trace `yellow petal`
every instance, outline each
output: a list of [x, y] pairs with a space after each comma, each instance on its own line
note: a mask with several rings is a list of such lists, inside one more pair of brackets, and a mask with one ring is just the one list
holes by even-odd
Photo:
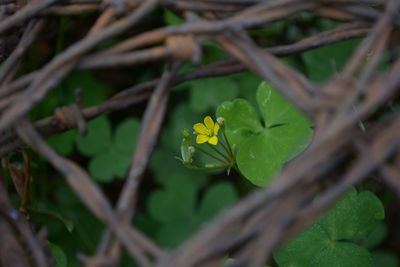
[[215, 123], [213, 131], [214, 135], [217, 136], [218, 134], [218, 130], [219, 132], [220, 127], [218, 123]]
[[211, 130], [214, 128], [214, 122], [210, 116], [206, 116], [204, 119], [204, 123], [207, 128]]
[[198, 134], [200, 135], [197, 135], [196, 139], [196, 143], [199, 144], [205, 143], [205, 142], [209, 141], [210, 138], [206, 135]]
[[217, 145], [218, 141], [218, 138], [216, 136], [212, 136], [214, 137], [209, 138], [208, 143], [212, 145]]
[[208, 135], [209, 131], [204, 124], [200, 123], [196, 123], [193, 127], [193, 128], [197, 134], [199, 134]]

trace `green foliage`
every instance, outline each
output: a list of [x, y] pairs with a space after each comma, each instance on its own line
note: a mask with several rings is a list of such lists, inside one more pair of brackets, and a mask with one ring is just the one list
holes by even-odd
[[[339, 72], [343, 67], [349, 58], [352, 54], [359, 43], [359, 40], [349, 40], [311, 50], [302, 54], [302, 57], [307, 68], [309, 78], [316, 81], [321, 82], [325, 81], [333, 75]], [[322, 62], [325, 66], [320, 66]]]
[[[92, 254], [95, 250], [99, 240], [100, 235], [104, 227], [94, 215], [84, 207], [82, 203], [67, 185], [59, 179], [54, 188], [54, 209], [56, 209], [65, 217], [72, 221], [74, 228], [72, 232], [67, 231], [61, 224], [55, 224], [50, 221], [47, 221], [46, 225], [49, 231], [49, 239], [58, 244], [65, 254], [68, 260], [67, 267], [74, 267], [83, 266], [78, 261], [76, 255], [79, 253]], [[47, 205], [50, 204], [46, 202]]]
[[54, 267], [64, 267], [68, 266], [68, 263], [67, 258], [65, 254], [62, 249], [58, 246], [50, 242], [49, 241], [48, 246], [49, 248], [51, 253], [55, 260], [55, 262]]
[[53, 220], [60, 223], [65, 226], [68, 232], [72, 232], [74, 228], [74, 223], [69, 219], [63, 217], [59, 212], [53, 211], [49, 209], [45, 209], [35, 208], [29, 207], [29, 210], [31, 217], [35, 218], [36, 222], [41, 216], [45, 221]]
[[68, 155], [72, 154], [74, 148], [74, 144], [77, 134], [77, 130], [73, 129], [57, 135], [52, 136], [48, 139], [48, 143], [52, 146], [55, 151], [63, 155]]
[[230, 183], [220, 182], [209, 187], [199, 202], [198, 197], [200, 188], [199, 184], [186, 176], [169, 176], [170, 178], [164, 181], [164, 187], [153, 192], [148, 199], [148, 211], [153, 218], [161, 224], [156, 234], [156, 238], [163, 246], [172, 247], [176, 246], [196, 230], [202, 223], [206, 222], [225, 208], [235, 202], [237, 195], [235, 190]]
[[274, 258], [280, 267], [290, 266], [295, 267], [311, 267], [315, 266], [322, 267], [363, 267], [374, 266], [373, 259], [371, 255], [367, 249], [357, 244], [357, 242], [367, 237], [375, 227], [378, 221], [384, 219], [384, 209], [379, 199], [372, 193], [367, 191], [359, 193], [354, 189], [351, 189], [330, 211], [310, 227], [283, 246], [279, 251], [275, 253]]
[[88, 123], [88, 132], [87, 136], [83, 137], [70, 131], [63, 134], [56, 140], [53, 139], [49, 141], [58, 152], [66, 152], [71, 153], [73, 150], [73, 144], [75, 143], [79, 152], [84, 155], [90, 157], [88, 168], [90, 173], [97, 181], [104, 182], [109, 182], [115, 177], [124, 177], [130, 165], [137, 138], [139, 131], [139, 121], [133, 118], [127, 119], [120, 123], [116, 128], [114, 133], [112, 133], [112, 128], [108, 118], [103, 115], [93, 120]]
[[[152, 174], [155, 179], [162, 187], [156, 190], [153, 190], [147, 200], [147, 205], [146, 214], [139, 217], [136, 223], [139, 227], [160, 244], [167, 247], [175, 247], [192, 234], [204, 222], [213, 216], [221, 209], [227, 205], [231, 204], [236, 198], [236, 194], [232, 186], [227, 183], [219, 183], [211, 187], [206, 185], [209, 178], [205, 173], [194, 171], [186, 168], [177, 160], [173, 157], [180, 155], [180, 138], [182, 129], [190, 129], [195, 121], [201, 116], [198, 112], [193, 111], [187, 103], [182, 103], [177, 105], [170, 111], [168, 122], [160, 136], [161, 141], [159, 146], [154, 152], [149, 163]], [[217, 206], [213, 199], [217, 195], [222, 195], [223, 199]], [[203, 195], [200, 193], [204, 191]]]
[[[160, 139], [150, 161], [150, 173], [146, 172], [140, 197], [145, 201], [140, 201], [134, 221], [135, 225], [160, 244], [171, 249], [177, 246], [213, 217], [238, 199], [237, 191], [246, 193], [254, 188], [247, 181], [259, 186], [265, 186], [272, 177], [280, 172], [282, 165], [304, 149], [312, 136], [311, 123], [302, 114], [273, 88], [263, 82], [254, 74], [243, 73], [221, 77], [205, 78], [185, 82], [175, 88]], [[382, 222], [376, 223], [383, 218], [382, 206], [374, 195], [368, 192], [358, 193], [352, 189], [334, 208], [314, 224], [275, 253], [275, 258], [279, 266], [320, 266], [324, 267], [361, 266], [387, 267], [398, 266], [399, 262], [395, 255], [379, 246], [386, 237], [386, 225]], [[47, 225], [50, 239], [55, 241], [57, 245], [50, 243], [49, 248], [56, 261], [56, 266], [81, 266], [76, 257], [78, 252], [91, 256], [96, 250], [104, 225], [87, 210], [67, 185], [55, 175], [53, 179], [38, 179], [36, 191], [40, 209], [30, 210], [31, 219], [35, 226]], [[102, 116], [88, 122], [88, 136], [82, 137], [75, 129], [49, 138], [49, 142], [56, 151], [87, 167], [89, 173], [98, 182], [113, 182], [114, 178], [126, 176], [133, 154], [139, 129], [139, 122], [135, 119], [124, 119]], [[194, 123], [211, 114], [216, 108], [218, 116], [224, 117], [228, 138], [235, 151], [239, 171], [247, 178], [238, 182], [234, 174], [223, 181], [218, 181], [224, 174], [197, 172], [186, 168], [173, 157], [180, 155], [181, 135], [182, 128], [191, 131]], [[81, 88], [85, 107], [104, 103], [108, 96], [117, 92], [95, 78], [92, 72], [85, 71], [72, 74], [53, 90], [41, 104], [30, 115], [35, 120], [51, 115], [56, 107], [72, 104], [75, 100], [75, 89]], [[318, 18], [314, 13], [308, 12], [249, 31], [251, 35], [259, 44], [268, 47], [293, 42], [317, 32], [335, 27], [341, 23]], [[322, 82], [341, 70], [358, 44], [359, 40], [350, 40], [309, 51], [297, 56], [283, 59], [287, 63], [305, 73], [314, 81]], [[60, 28], [57, 32], [54, 54], [58, 53], [70, 44], [67, 39], [73, 35], [74, 20], [65, 17], [60, 19]], [[202, 65], [231, 57], [214, 42], [202, 40]], [[185, 20], [167, 9], [162, 9], [164, 24], [171, 26], [182, 24]], [[157, 76], [160, 69], [140, 72], [135, 69], [127, 69], [127, 73], [135, 73], [135, 83]], [[103, 186], [104, 193], [112, 197], [117, 195], [118, 186]], [[189, 61], [178, 72], [185, 72], [199, 67]], [[100, 50], [119, 40], [111, 39], [96, 47]], [[30, 69], [38, 69], [40, 55], [29, 53], [37, 59]], [[51, 173], [47, 167], [39, 166], [40, 172], [46, 175]], [[128, 261], [120, 266], [132, 266], [132, 262]], [[318, 27], [303, 27], [316, 23]], [[188, 160], [191, 155], [185, 154]]]
[[219, 104], [225, 100], [233, 99], [238, 96], [239, 90], [238, 83], [234, 80], [228, 77], [220, 77], [216, 78], [201, 79], [191, 82], [190, 99], [190, 107], [193, 111], [198, 112], [203, 112], [211, 109], [215, 109]]
[[76, 101], [76, 90], [80, 89], [82, 96], [84, 106], [90, 106], [97, 105], [103, 102], [106, 98], [109, 88], [99, 81], [88, 71], [73, 73], [73, 74], [69, 76], [53, 90], [51, 92], [46, 99], [46, 100], [39, 104], [30, 114], [33, 119], [40, 119], [46, 116], [50, 116], [58, 106], [59, 107], [69, 105]]
[[254, 184], [260, 186], [265, 185], [274, 175], [278, 173], [284, 163], [291, 158], [304, 149], [310, 140], [312, 132], [310, 126], [310, 121], [294, 106], [278, 93], [276, 89], [266, 83], [262, 83], [257, 92], [257, 102], [263, 118], [263, 123], [260, 122], [257, 113], [249, 102], [243, 99], [237, 99], [231, 102], [225, 102], [220, 105], [217, 110], [217, 116], [225, 119], [226, 134], [230, 143], [237, 152], [236, 157], [237, 164], [242, 174]]
[[180, 138], [182, 129], [191, 129], [194, 121], [198, 120], [199, 114], [191, 110], [188, 104], [182, 104], [178, 105], [170, 112], [169, 117], [169, 123], [164, 129], [161, 135], [161, 142], [163, 147], [170, 150], [177, 155], [176, 151], [178, 151], [180, 144], [181, 140]]
[[93, 156], [106, 149], [110, 146], [111, 140], [111, 126], [108, 120], [105, 116], [101, 116], [93, 120], [88, 123], [88, 132], [85, 137], [77, 136], [75, 141], [78, 149], [83, 155], [89, 156]]
[[176, 15], [171, 11], [167, 9], [164, 9], [164, 22], [168, 25], [178, 25], [183, 23], [183, 22], [182, 18], [181, 18]]
[[399, 266], [399, 259], [395, 253], [385, 250], [380, 249], [376, 249], [385, 239], [387, 235], [387, 226], [383, 222], [379, 222], [366, 238], [359, 243], [363, 246], [367, 248], [372, 254], [373, 261], [374, 263], [374, 267], [395, 267]]
[[[73, 74], [63, 81], [48, 97], [31, 115], [34, 117], [41, 118], [44, 116], [49, 116], [54, 110], [57, 107], [69, 105], [75, 101], [75, 92], [77, 88], [81, 89], [83, 101], [85, 106], [90, 106], [102, 103], [106, 98], [106, 93], [108, 89], [105, 85], [96, 80], [90, 72], [79, 72]], [[74, 129], [61, 134], [50, 137], [48, 141], [57, 152], [63, 155], [71, 155], [73, 151], [75, 141], [78, 137], [78, 132]], [[92, 132], [97, 130], [98, 125], [92, 125]], [[95, 124], [104, 124], [104, 122], [98, 122]], [[105, 132], [100, 134], [106, 134]]]
[[[170, 117], [169, 121], [161, 135], [161, 146], [154, 152], [150, 161], [150, 168], [154, 177], [162, 187], [152, 192], [147, 201], [147, 206], [148, 216], [141, 217], [140, 224], [143, 229], [163, 246], [170, 247], [175, 247], [188, 237], [203, 223], [215, 215], [221, 210], [235, 201], [237, 197], [235, 190], [230, 183], [223, 182], [215, 184], [211, 187], [206, 185], [208, 178], [204, 173], [191, 170], [186, 168], [177, 160], [171, 155], [179, 155], [180, 138], [176, 138], [181, 135], [181, 130], [185, 128], [190, 129], [194, 121], [198, 119], [199, 114], [193, 112], [187, 104], [182, 104], [175, 107], [170, 113]], [[205, 193], [201, 196], [202, 190]]]
[[[92, 176], [97, 180], [103, 182], [109, 182], [115, 177], [123, 177], [126, 173], [128, 171], [136, 144], [137, 137], [139, 132], [139, 122], [135, 119], [127, 119], [119, 124], [114, 134], [113, 139], [111, 139], [111, 134], [93, 138], [97, 141], [87, 142], [97, 144], [103, 149], [97, 149], [95, 153], [91, 154], [92, 157], [89, 163], [89, 170]], [[103, 124], [105, 130], [107, 133], [107, 124]], [[97, 131], [94, 133], [99, 133], [102, 131]]]
[[375, 247], [383, 241], [387, 234], [387, 229], [386, 225], [382, 222], [379, 222], [364, 240], [362, 240], [361, 245], [369, 249], [371, 249]]

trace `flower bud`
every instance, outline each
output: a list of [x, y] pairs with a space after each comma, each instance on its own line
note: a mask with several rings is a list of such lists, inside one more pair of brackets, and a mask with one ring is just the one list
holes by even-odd
[[188, 130], [186, 129], [185, 128], [182, 132], [182, 136], [185, 138], [191, 137], [190, 136], [190, 134]]

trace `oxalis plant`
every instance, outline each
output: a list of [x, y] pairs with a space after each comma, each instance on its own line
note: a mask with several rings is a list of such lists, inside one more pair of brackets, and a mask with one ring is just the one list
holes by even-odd
[[[224, 102], [217, 108], [215, 121], [211, 116], [206, 116], [203, 121], [194, 124], [191, 131], [187, 129], [182, 131], [181, 155], [179, 159], [186, 167], [199, 170], [226, 170], [228, 175], [233, 169], [256, 186], [268, 186], [268, 182], [281, 170], [283, 164], [303, 151], [310, 142], [312, 135], [312, 126], [311, 121], [289, 102], [272, 86], [264, 82], [259, 85], [256, 96], [258, 109], [254, 108], [247, 100], [240, 99]], [[367, 191], [359, 192], [353, 187], [334, 207], [311, 226], [286, 243], [274, 253], [274, 260], [279, 267], [363, 267], [396, 266], [395, 261], [387, 255], [374, 249], [383, 239], [385, 234], [378, 229], [384, 225], [380, 222], [384, 217], [384, 208], [379, 199], [371, 192]], [[227, 265], [235, 259], [231, 259], [223, 265]]]
[[[231, 168], [236, 170], [256, 186], [264, 186], [276, 174], [281, 170], [283, 164], [305, 149], [311, 139], [312, 134], [311, 123], [299, 110], [279, 94], [277, 90], [267, 83], [263, 82], [259, 87], [256, 96], [259, 109], [259, 114], [247, 100], [239, 99], [222, 103], [217, 109], [216, 123], [210, 116], [205, 116], [204, 121], [193, 125], [193, 135], [186, 129], [182, 132], [183, 138], [181, 146], [181, 160], [186, 167], [197, 169], [226, 169], [229, 175]], [[196, 154], [200, 160], [196, 161]], [[261, 113], [262, 120], [258, 119]]]

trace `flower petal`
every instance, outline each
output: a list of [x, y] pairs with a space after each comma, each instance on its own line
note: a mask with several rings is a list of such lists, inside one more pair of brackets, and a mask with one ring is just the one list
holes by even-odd
[[208, 135], [209, 131], [203, 123], [196, 123], [193, 127], [193, 128], [197, 134], [199, 134]]
[[198, 135], [197, 135], [196, 139], [196, 143], [199, 144], [205, 143], [205, 142], [209, 141], [210, 137], [209, 139], [209, 136], [200, 134]]
[[217, 136], [214, 136], [208, 139], [208, 143], [212, 145], [217, 145], [218, 141], [218, 140]]
[[220, 127], [218, 123], [215, 123], [213, 131], [213, 133], [216, 137], [218, 134], [218, 130], [219, 132]]
[[214, 123], [213, 119], [209, 116], [206, 116], [204, 119], [204, 123], [207, 128], [211, 130], [214, 128]]

